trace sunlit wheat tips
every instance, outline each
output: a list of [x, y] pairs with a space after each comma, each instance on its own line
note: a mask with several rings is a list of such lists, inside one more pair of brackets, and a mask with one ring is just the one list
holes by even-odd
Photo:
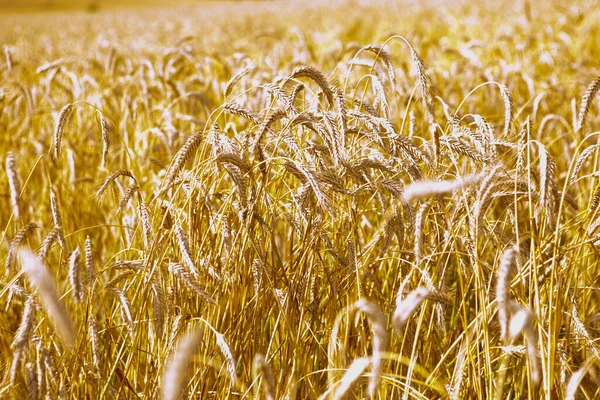
[[58, 334], [61, 339], [63, 344], [69, 348], [73, 347], [74, 341], [74, 330], [73, 325], [65, 307], [60, 298], [56, 283], [53, 278], [39, 259], [28, 250], [20, 249], [19, 254], [22, 261], [22, 269], [29, 279], [33, 288], [35, 288], [42, 301], [42, 303], [54, 325]]
[[131, 303], [124, 290], [113, 288], [113, 292], [118, 296], [121, 312], [122, 319], [127, 327], [127, 330], [132, 341], [135, 339], [135, 323], [132, 310]]

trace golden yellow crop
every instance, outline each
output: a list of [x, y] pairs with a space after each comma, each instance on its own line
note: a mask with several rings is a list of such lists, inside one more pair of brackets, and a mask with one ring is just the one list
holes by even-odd
[[336, 0], [331, 2], [228, 2], [148, 8], [107, 5], [70, 9], [67, 1], [55, 3], [56, 10], [0, 13], [0, 154], [4, 168], [0, 178], [0, 224], [5, 271], [0, 277], [0, 398], [130, 399], [363, 399], [591, 399], [600, 397], [600, 193], [599, 170], [600, 11], [595, 1], [505, 1], [493, 4], [469, 1], [405, 3]]

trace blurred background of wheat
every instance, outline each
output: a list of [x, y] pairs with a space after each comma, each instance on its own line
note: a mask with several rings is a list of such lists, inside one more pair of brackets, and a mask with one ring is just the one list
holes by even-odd
[[0, 221], [4, 272], [0, 276], [0, 398], [265, 398], [269, 399], [364, 398], [498, 398], [599, 398], [600, 314], [598, 115], [600, 15], [596, 2], [465, 2], [256, 2], [162, 3], [70, 2], [1, 3], [0, 154], [5, 169], [0, 178]]

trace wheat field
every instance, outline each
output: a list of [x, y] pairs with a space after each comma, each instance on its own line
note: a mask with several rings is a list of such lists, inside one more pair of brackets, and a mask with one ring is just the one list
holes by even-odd
[[5, 266], [0, 281], [0, 399], [600, 399], [600, 100], [600, 9], [595, 1], [555, 2], [531, 0], [491, 3], [467, 1], [382, 2], [336, 0], [327, 2], [231, 2], [167, 7], [0, 13], [0, 154], [4, 168], [0, 178], [0, 256]]

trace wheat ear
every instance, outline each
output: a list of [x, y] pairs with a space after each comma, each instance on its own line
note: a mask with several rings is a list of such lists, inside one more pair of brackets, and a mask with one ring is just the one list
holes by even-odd
[[590, 108], [592, 101], [600, 89], [600, 75], [591, 82], [582, 98], [578, 115], [576, 127], [575, 128], [575, 132], [578, 133], [581, 131], [585, 123], [586, 118]]
[[163, 184], [163, 188], [168, 188], [173, 182], [178, 174], [192, 154], [199, 146], [203, 138], [203, 132], [196, 132], [189, 137], [181, 148], [176, 155], [168, 174]]
[[110, 141], [109, 140], [108, 130], [109, 128], [108, 123], [104, 115], [100, 110], [96, 110], [96, 112], [100, 126], [103, 145], [101, 163], [101, 168], [105, 168], [108, 154], [109, 150]]
[[20, 193], [20, 187], [18, 174], [16, 164], [15, 158], [13, 152], [8, 152], [6, 158], [6, 171], [8, 179], [10, 192], [11, 205], [13, 210], [14, 217], [17, 221], [20, 216], [20, 211], [19, 209], [20, 201], [19, 197]]
[[76, 248], [72, 253], [69, 259], [69, 278], [71, 286], [73, 291], [73, 295], [76, 302], [81, 302], [84, 298], [84, 294], [83, 285], [81, 277], [81, 265], [80, 258], [81, 254], [79, 248]]
[[518, 253], [516, 247], [511, 247], [505, 251], [501, 258], [496, 288], [496, 301], [498, 305], [498, 318], [501, 330], [501, 336], [503, 340], [507, 341], [508, 337], [509, 315], [510, 289], [511, 279], [515, 271], [517, 258]]
[[61, 144], [65, 126], [73, 110], [73, 104], [66, 104], [61, 110], [58, 117], [54, 132], [54, 159], [59, 159], [61, 152]]
[[333, 397], [334, 400], [339, 400], [344, 399], [349, 390], [350, 390], [358, 379], [362, 376], [364, 372], [371, 363], [371, 359], [368, 357], [362, 357], [354, 360], [342, 378], [338, 387]]
[[447, 193], [469, 186], [477, 182], [479, 179], [479, 175], [469, 175], [450, 181], [418, 181], [413, 183], [406, 187], [403, 193], [403, 200], [408, 203], [412, 200], [417, 199], [424, 198]]
[[262, 377], [262, 385], [266, 400], [275, 400], [276, 397], [275, 392], [275, 386], [274, 379], [271, 367], [267, 363], [264, 356], [259, 354], [254, 358], [253, 367], [253, 373], [256, 379], [258, 376]]
[[162, 400], [180, 400], [184, 392], [188, 376], [191, 375], [194, 356], [198, 350], [202, 342], [204, 334], [203, 328], [199, 328], [187, 334], [183, 338], [178, 341], [177, 346], [170, 359], [166, 367], [162, 380], [163, 393]]
[[380, 308], [375, 304], [364, 299], [359, 299], [354, 305], [355, 308], [367, 315], [373, 332], [373, 354], [371, 358], [372, 368], [372, 376], [368, 388], [368, 393], [371, 398], [375, 396], [377, 388], [381, 380], [383, 355], [386, 349], [387, 343], [387, 337], [386, 320]]
[[28, 250], [22, 249], [18, 251], [23, 263], [22, 270], [28, 277], [33, 287], [35, 287], [41, 298], [43, 304], [65, 346], [72, 348], [74, 341], [74, 332], [73, 325], [64, 305], [60, 300], [60, 296], [57, 287], [56, 283], [51, 275], [37, 257]]

